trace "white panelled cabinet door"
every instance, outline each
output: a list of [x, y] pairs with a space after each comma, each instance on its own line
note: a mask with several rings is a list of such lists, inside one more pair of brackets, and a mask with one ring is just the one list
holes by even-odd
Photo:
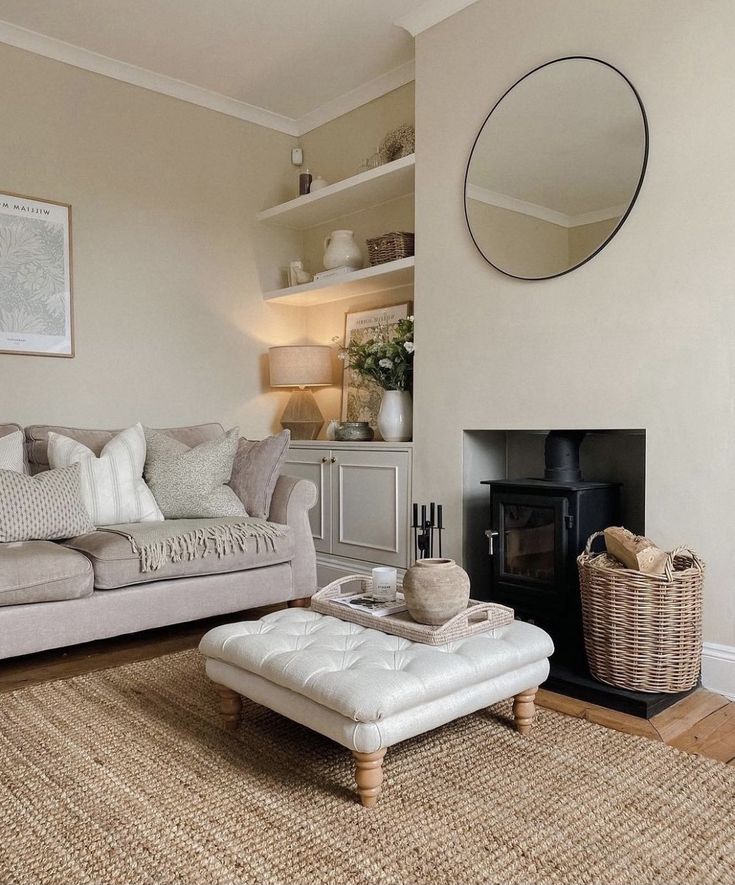
[[410, 458], [408, 452], [352, 450], [332, 450], [330, 458], [334, 458], [331, 481], [332, 543], [331, 553], [337, 556], [406, 568], [408, 561], [408, 525]]
[[282, 473], [313, 481], [316, 486], [318, 495], [316, 505], [308, 512], [316, 551], [323, 553], [331, 553], [331, 523], [330, 512], [332, 495], [331, 490], [331, 460], [332, 454], [328, 448], [308, 448], [300, 449], [290, 446]]

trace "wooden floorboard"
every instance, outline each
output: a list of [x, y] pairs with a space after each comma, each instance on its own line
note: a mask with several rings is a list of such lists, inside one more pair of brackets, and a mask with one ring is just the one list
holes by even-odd
[[[160, 656], [196, 647], [204, 633], [215, 626], [240, 620], [253, 620], [284, 606], [270, 606], [198, 621], [90, 643], [63, 650], [55, 650], [0, 662], [0, 694], [36, 684], [66, 678]], [[702, 688], [649, 721], [542, 689], [536, 694], [539, 706], [623, 732], [661, 741], [690, 753], [696, 753], [735, 765], [735, 703]]]
[[729, 703], [727, 698], [704, 689], [700, 689], [661, 713], [653, 717], [650, 721], [664, 742], [670, 743], [688, 732], [701, 721]]
[[696, 723], [693, 727], [669, 743], [681, 750], [702, 755], [725, 762], [735, 761], [735, 703], [729, 703]]

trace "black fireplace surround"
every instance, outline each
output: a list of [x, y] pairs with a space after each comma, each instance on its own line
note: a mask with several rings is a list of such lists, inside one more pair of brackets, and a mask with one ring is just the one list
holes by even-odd
[[620, 483], [588, 482], [581, 477], [579, 454], [585, 431], [552, 431], [546, 436], [544, 478], [489, 480], [482, 483], [490, 487], [490, 527], [487, 532], [492, 563], [490, 599], [512, 607], [519, 618], [535, 623], [551, 634], [556, 650], [551, 661], [551, 673], [546, 688], [636, 715], [649, 717], [679, 699], [682, 695], [661, 695], [627, 691], [604, 685], [590, 676], [585, 659], [577, 560], [591, 534], [608, 526], [620, 524]]

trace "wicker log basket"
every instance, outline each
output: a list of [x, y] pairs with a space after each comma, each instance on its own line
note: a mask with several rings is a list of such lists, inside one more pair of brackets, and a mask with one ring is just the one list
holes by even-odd
[[578, 558], [585, 646], [589, 668], [593, 676], [604, 683], [636, 691], [674, 693], [689, 690], [697, 684], [700, 672], [702, 643], [702, 607], [704, 564], [694, 552], [682, 546], [669, 553], [664, 575], [651, 575], [629, 569], [606, 553], [592, 553], [592, 544], [604, 534], [598, 531], [589, 538], [584, 552]]

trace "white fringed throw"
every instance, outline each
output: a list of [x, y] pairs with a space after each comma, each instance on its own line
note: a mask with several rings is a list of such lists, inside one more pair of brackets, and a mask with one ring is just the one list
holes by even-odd
[[168, 562], [177, 562], [204, 558], [213, 553], [220, 557], [245, 550], [248, 541], [255, 540], [256, 553], [260, 553], [261, 543], [269, 550], [275, 549], [275, 538], [285, 535], [285, 527], [260, 519], [235, 516], [231, 517], [168, 520], [155, 522], [123, 524], [101, 527], [99, 531], [106, 531], [122, 535], [130, 541], [134, 553], [140, 557], [141, 573], [158, 570]]

